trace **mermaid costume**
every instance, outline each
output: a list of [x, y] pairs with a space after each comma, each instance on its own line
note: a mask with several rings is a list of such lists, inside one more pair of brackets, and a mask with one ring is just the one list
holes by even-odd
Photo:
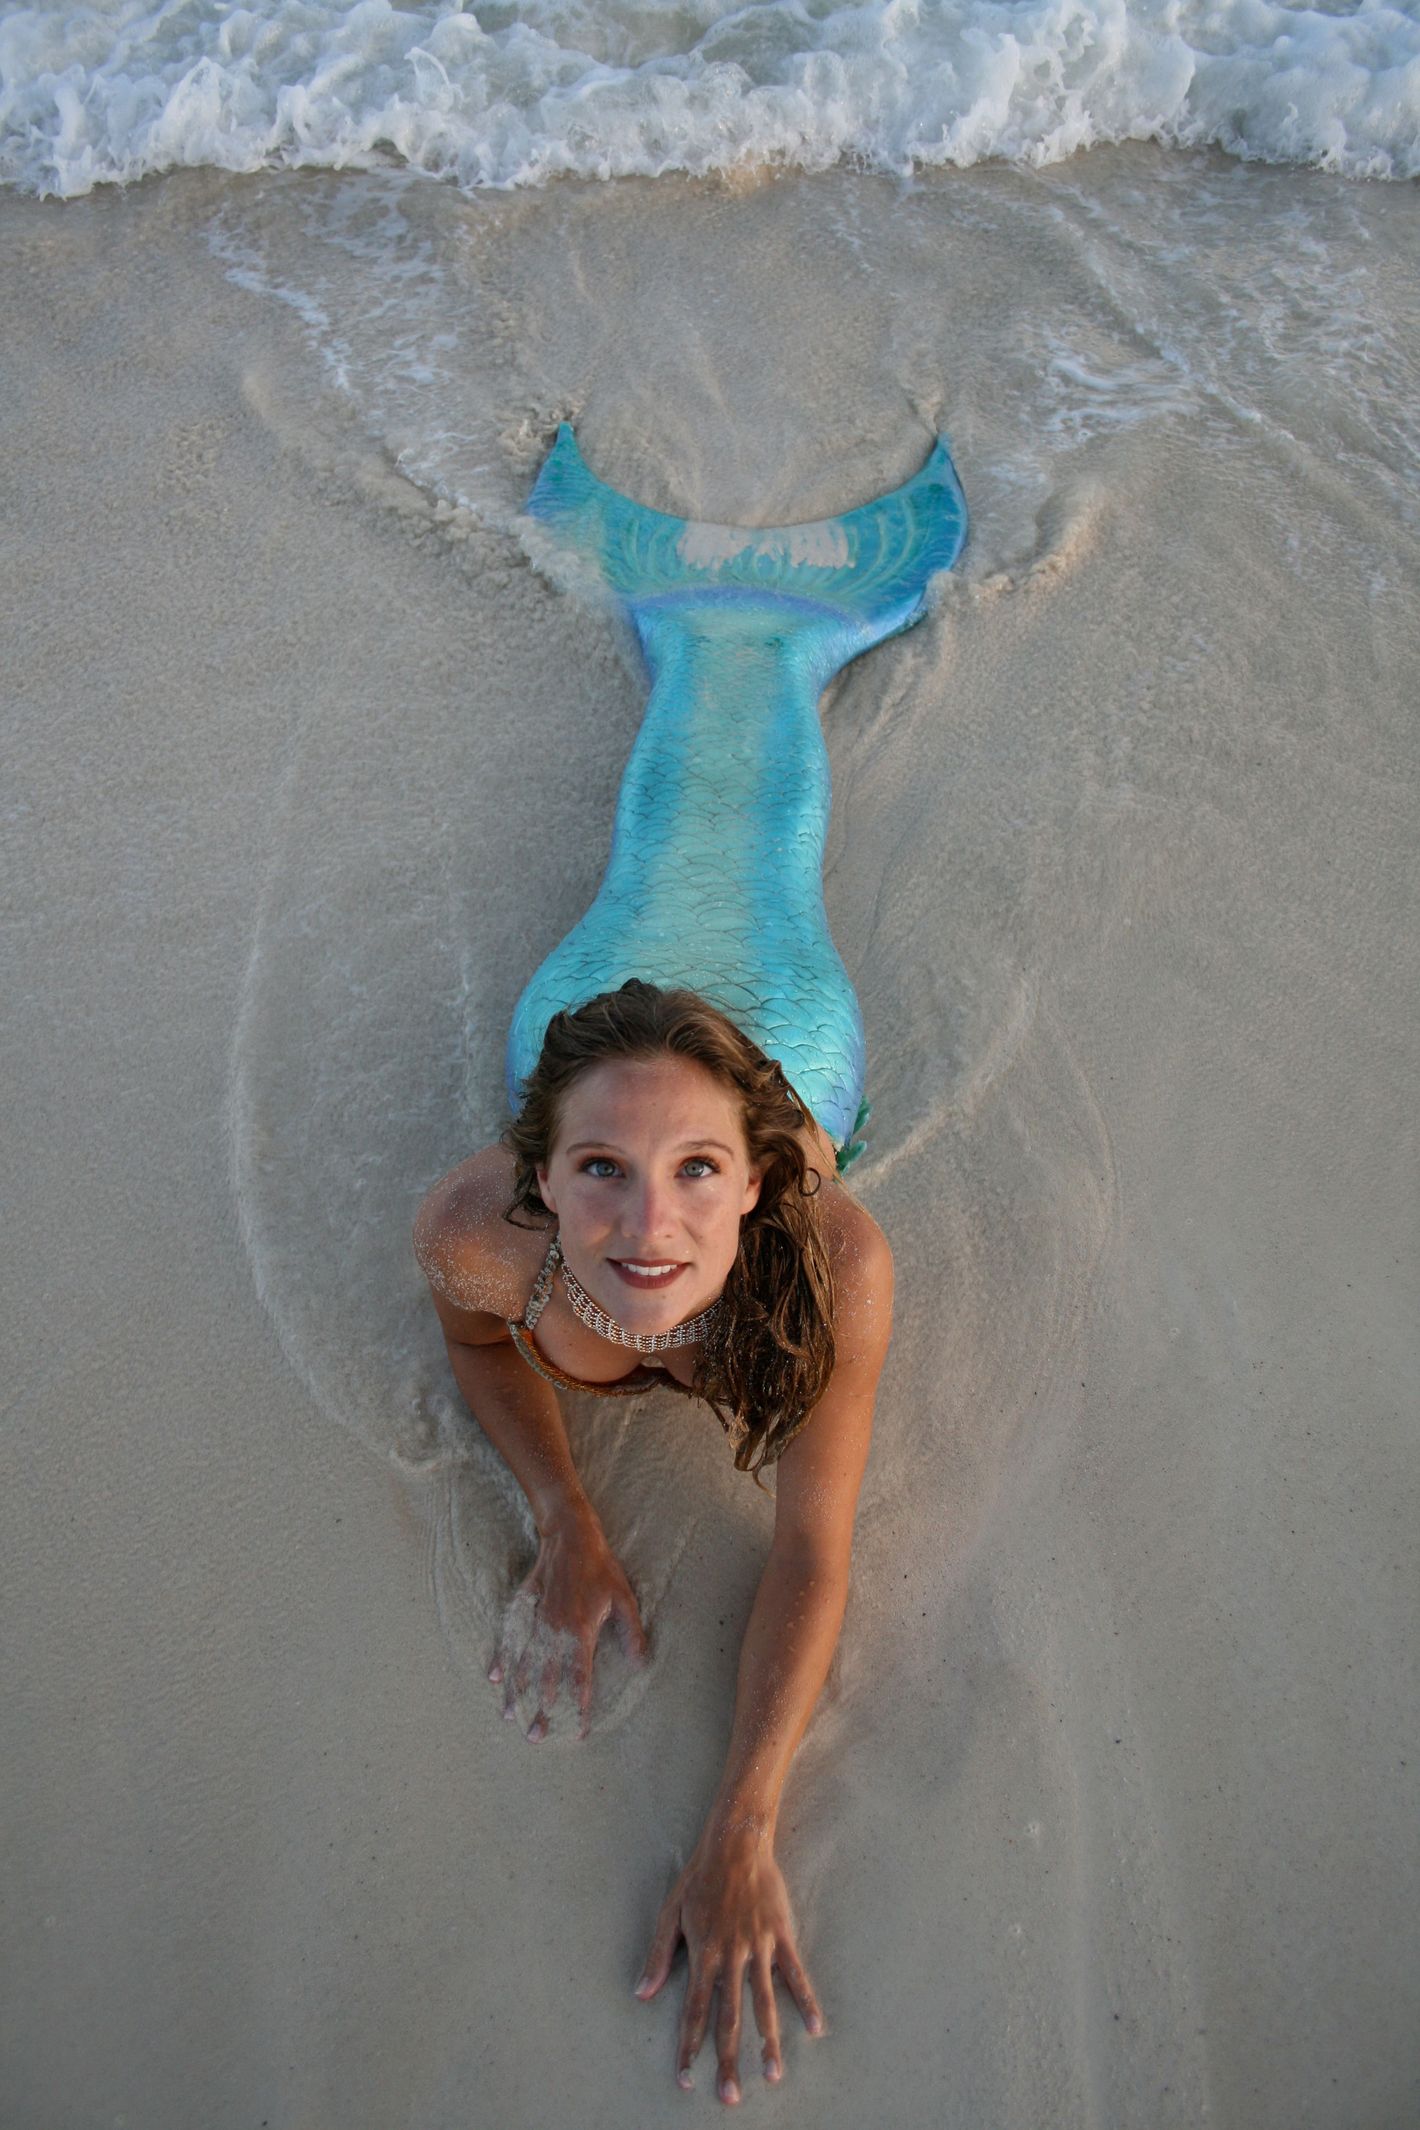
[[966, 538], [966, 504], [946, 443], [939, 438], [922, 469], [897, 490], [834, 519], [757, 531], [693, 522], [634, 503], [592, 474], [564, 422], [526, 506], [560, 546], [589, 566], [632, 625], [649, 669], [651, 694], [620, 788], [609, 865], [592, 906], [534, 973], [514, 1011], [505, 1059], [509, 1098], [516, 1109], [552, 1017], [632, 978], [702, 994], [782, 1067], [796, 1094], [832, 1139], [841, 1169], [861, 1150], [866, 1045], [858, 999], [827, 927], [821, 872], [830, 806], [830, 768], [816, 707], [827, 682], [849, 661], [924, 615], [930, 579], [956, 562]]

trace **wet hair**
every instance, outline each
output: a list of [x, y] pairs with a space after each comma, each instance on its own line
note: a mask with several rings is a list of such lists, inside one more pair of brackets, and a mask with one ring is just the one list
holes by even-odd
[[514, 1197], [503, 1218], [521, 1226], [552, 1217], [538, 1190], [536, 1171], [552, 1155], [567, 1091], [587, 1068], [609, 1060], [644, 1060], [666, 1055], [690, 1059], [712, 1073], [739, 1101], [750, 1164], [762, 1177], [758, 1203], [743, 1217], [738, 1255], [725, 1283], [718, 1321], [701, 1350], [692, 1387], [712, 1408], [735, 1446], [735, 1468], [754, 1474], [779, 1458], [827, 1388], [835, 1362], [833, 1276], [801, 1135], [811, 1119], [781, 1070], [726, 1015], [695, 993], [632, 980], [550, 1020], [537, 1064], [521, 1089], [521, 1107], [502, 1136], [516, 1162]]

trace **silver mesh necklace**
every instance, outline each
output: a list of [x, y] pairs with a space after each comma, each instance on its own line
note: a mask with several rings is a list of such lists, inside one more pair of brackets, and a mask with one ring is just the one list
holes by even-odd
[[555, 1244], [563, 1280], [573, 1311], [581, 1322], [602, 1338], [643, 1353], [661, 1352], [695, 1343], [707, 1335], [719, 1318], [722, 1306], [719, 1298], [705, 1309], [664, 1332], [646, 1333], [629, 1331], [596, 1304], [577, 1280], [562, 1254], [559, 1244]]

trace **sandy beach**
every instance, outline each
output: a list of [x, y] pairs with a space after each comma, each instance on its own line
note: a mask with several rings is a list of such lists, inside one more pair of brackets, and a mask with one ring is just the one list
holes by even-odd
[[403, 172], [178, 173], [64, 202], [0, 195], [5, 468], [7, 1613], [5, 2120], [12, 2130], [354, 2130], [653, 2126], [716, 2109], [710, 2055], [689, 2099], [671, 2076], [679, 1992], [633, 2001], [640, 1956], [720, 1770], [739, 1643], [771, 1523], [709, 1414], [670, 1398], [573, 1410], [574, 1444], [654, 1637], [646, 1673], [604, 1654], [593, 1737], [526, 1743], [482, 1676], [503, 1602], [531, 1555], [526, 1514], [459, 1403], [408, 1237], [430, 1182], [501, 1127], [503, 1037], [521, 985], [594, 892], [644, 688], [612, 626], [534, 568], [519, 510], [558, 418], [619, 490], [687, 517], [771, 525], [843, 510], [902, 481], [947, 432], [973, 512], [970, 548], [926, 623], [850, 668], [823, 705], [835, 781], [827, 908], [869, 1029], [871, 1127], [852, 1183], [894, 1243], [899, 1297], [838, 1660], [789, 1788], [781, 1853], [831, 2032], [815, 2043], [788, 2021], [784, 2087], [746, 2080], [749, 2111], [797, 2123], [989, 2130], [1398, 2130], [1420, 2117], [1417, 2045], [1416, 752], [1420, 202], [1413, 191], [1135, 144], [1025, 170], [570, 182], [476, 199]]

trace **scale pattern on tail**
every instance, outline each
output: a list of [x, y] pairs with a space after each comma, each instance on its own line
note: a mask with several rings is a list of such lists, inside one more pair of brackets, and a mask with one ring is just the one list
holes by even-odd
[[648, 665], [652, 692], [620, 789], [608, 869], [592, 906], [536, 971], [515, 1009], [507, 1050], [508, 1093], [515, 1107], [552, 1015], [633, 978], [699, 991], [782, 1065], [797, 1094], [835, 1142], [841, 1166], [859, 1150], [853, 1136], [864, 1119], [865, 1041], [857, 997], [828, 929], [821, 883], [830, 801], [829, 763], [816, 708], [828, 679], [855, 656], [922, 617], [931, 578], [957, 561], [966, 537], [966, 506], [945, 442], [939, 440], [921, 471], [895, 492], [834, 519], [761, 531], [691, 522], [635, 504], [592, 475], [564, 423], [529, 500], [528, 512], [589, 563], [631, 620]]

